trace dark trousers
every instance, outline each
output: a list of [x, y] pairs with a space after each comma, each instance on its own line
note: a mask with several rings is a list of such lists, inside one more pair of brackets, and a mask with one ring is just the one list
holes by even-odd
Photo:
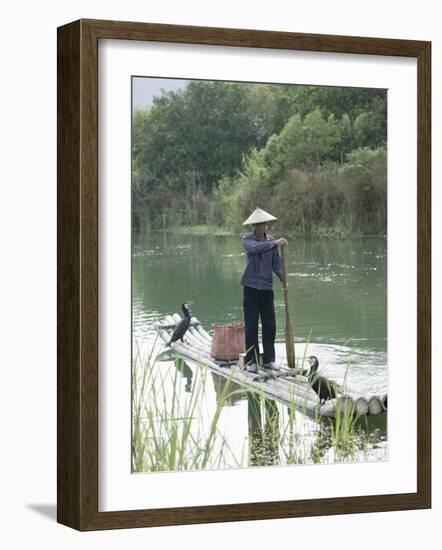
[[261, 318], [263, 351], [263, 357], [264, 363], [275, 362], [275, 349], [274, 344], [275, 340], [276, 328], [274, 304], [274, 295], [273, 290], [259, 290], [245, 286], [243, 288], [243, 302], [245, 329], [246, 359], [246, 363], [257, 360], [259, 356], [258, 335], [258, 328], [259, 318]]

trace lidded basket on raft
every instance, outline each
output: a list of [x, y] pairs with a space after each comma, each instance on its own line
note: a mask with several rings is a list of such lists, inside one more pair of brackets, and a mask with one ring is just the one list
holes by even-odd
[[213, 336], [212, 341], [211, 356], [217, 360], [230, 361], [238, 360], [240, 354], [245, 351], [245, 326], [243, 321], [235, 321], [227, 324], [213, 324]]

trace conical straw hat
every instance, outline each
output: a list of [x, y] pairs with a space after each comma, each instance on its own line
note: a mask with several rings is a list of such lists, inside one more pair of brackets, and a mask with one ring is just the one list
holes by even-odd
[[247, 218], [245, 222], [243, 222], [243, 225], [247, 225], [260, 223], [264, 223], [277, 220], [277, 218], [265, 211], [257, 207], [251, 215]]

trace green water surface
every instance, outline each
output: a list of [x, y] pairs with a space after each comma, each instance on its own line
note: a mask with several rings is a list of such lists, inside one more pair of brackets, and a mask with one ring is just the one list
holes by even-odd
[[[311, 341], [333, 344], [349, 344], [363, 349], [387, 352], [387, 255], [386, 240], [373, 238], [340, 240], [290, 238], [286, 253], [290, 308], [296, 339], [304, 342], [311, 332]], [[133, 235], [133, 279], [134, 331], [146, 331], [152, 320], [174, 312], [180, 312], [180, 305], [185, 300], [192, 300], [192, 313], [209, 329], [214, 322], [225, 322], [242, 319], [242, 288], [239, 283], [243, 272], [245, 259], [240, 236], [198, 236], [169, 233], [153, 233], [145, 235]], [[274, 275], [275, 304], [277, 319], [277, 341], [283, 341], [284, 325], [283, 298], [278, 278]]]
[[[320, 365], [328, 377], [340, 380], [345, 376], [363, 392], [382, 394], [387, 392], [387, 248], [385, 239], [355, 239], [343, 240], [288, 238], [287, 263], [290, 308], [296, 343], [309, 341], [309, 352], [319, 357]], [[149, 356], [149, 349], [158, 348], [161, 356], [164, 346], [153, 329], [152, 323], [180, 310], [183, 301], [192, 301], [192, 312], [210, 333], [213, 324], [243, 319], [241, 278], [245, 260], [240, 235], [219, 236], [189, 235], [167, 232], [154, 232], [143, 235], [133, 234], [132, 265], [133, 342], [137, 352], [134, 356]], [[246, 391], [236, 388], [225, 402], [218, 424], [217, 435], [220, 440], [206, 467], [211, 469], [263, 465], [279, 465], [339, 461], [330, 439], [330, 429], [301, 414], [297, 414], [294, 422], [288, 419], [286, 407], [274, 402], [266, 402], [262, 409]], [[136, 431], [145, 430], [144, 417], [150, 418], [155, 428], [143, 440], [133, 471], [144, 472], [170, 467], [163, 457], [145, 460], [143, 446], [166, 437], [164, 427], [177, 420], [176, 406], [185, 409], [192, 400], [192, 392], [201, 382], [204, 388], [192, 422], [192, 441], [203, 441], [210, 429], [224, 379], [212, 372], [201, 381], [200, 368], [180, 362], [167, 354], [152, 365], [155, 388], [146, 387], [146, 394], [133, 393], [135, 403], [143, 401], [145, 409]], [[355, 441], [355, 453], [349, 459], [358, 461], [385, 460], [387, 456], [386, 414], [364, 421], [364, 430]], [[284, 353], [284, 304], [279, 280], [274, 276], [275, 304], [277, 320], [277, 353]], [[134, 359], [133, 375], [139, 383], [145, 377], [146, 361]], [[171, 421], [157, 420], [165, 414]], [[266, 427], [270, 418], [272, 427], [270, 433]], [[166, 450], [171, 442], [163, 441]], [[156, 409], [152, 410], [153, 395]]]

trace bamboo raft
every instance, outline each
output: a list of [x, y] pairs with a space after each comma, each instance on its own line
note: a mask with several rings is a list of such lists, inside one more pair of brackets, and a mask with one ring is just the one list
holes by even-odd
[[[318, 397], [309, 384], [307, 377], [302, 375], [302, 364], [293, 369], [283, 364], [277, 373], [271, 375], [259, 367], [258, 374], [246, 372], [241, 361], [229, 362], [218, 361], [211, 357], [212, 337], [203, 327], [196, 317], [192, 317], [190, 326], [184, 336], [184, 342], [178, 341], [173, 343], [170, 348], [175, 353], [180, 356], [187, 362], [195, 366], [203, 364], [222, 377], [229, 379], [250, 391], [257, 391], [267, 398], [281, 403], [289, 407], [293, 406], [302, 411], [311, 415], [323, 417], [335, 417], [340, 414], [348, 413], [360, 416], [378, 415], [387, 411], [387, 394], [381, 395], [368, 395], [346, 384], [342, 386], [338, 397], [321, 404]], [[164, 342], [168, 343], [176, 325], [182, 318], [176, 313], [165, 317], [162, 321], [154, 322], [154, 328]]]

